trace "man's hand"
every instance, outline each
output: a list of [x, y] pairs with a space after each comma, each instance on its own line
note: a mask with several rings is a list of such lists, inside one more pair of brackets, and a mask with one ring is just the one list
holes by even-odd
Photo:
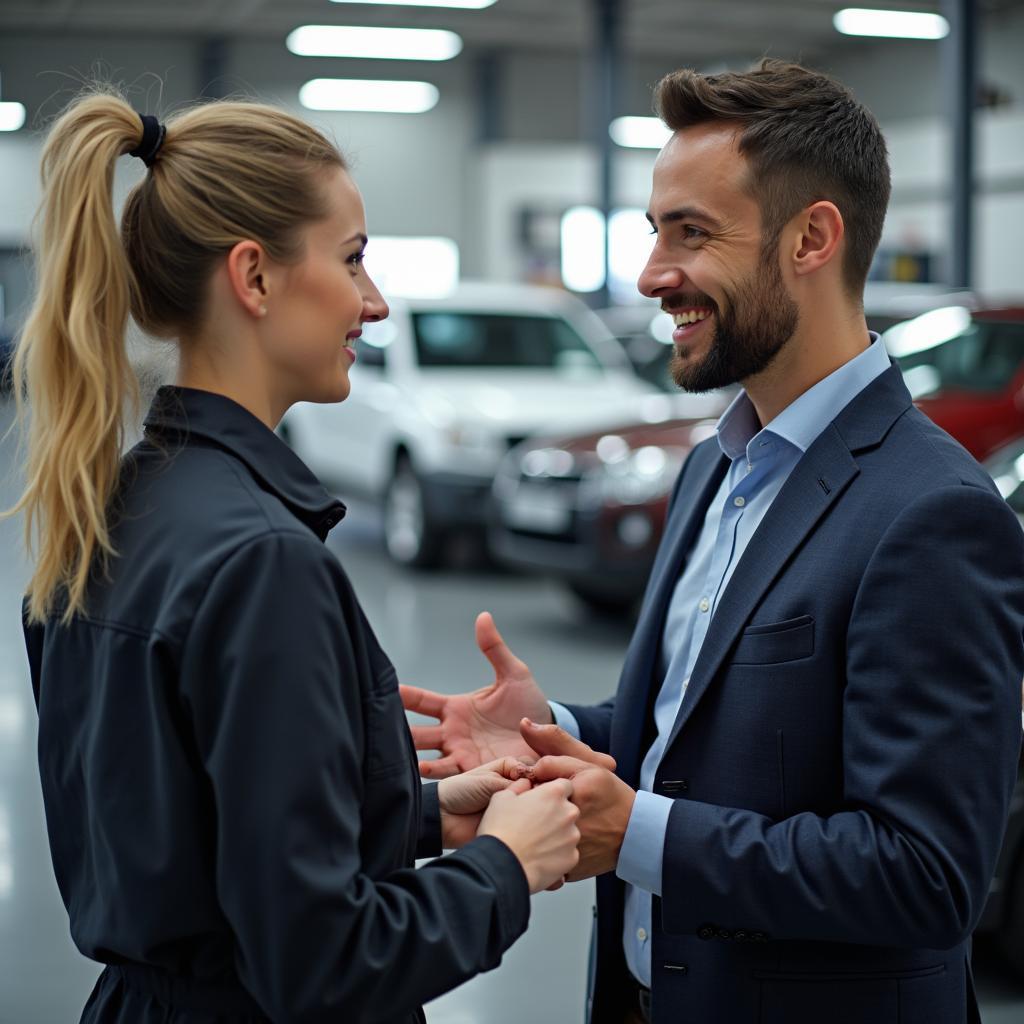
[[494, 794], [510, 787], [514, 781], [527, 778], [530, 768], [513, 758], [504, 758], [478, 767], [470, 771], [441, 781], [438, 788], [441, 815], [443, 849], [457, 849], [475, 837], [482, 817]]
[[[561, 756], [572, 758], [598, 766], [614, 772], [617, 762], [610, 755], [599, 752], [572, 736], [557, 724], [539, 724], [524, 718], [520, 724], [520, 733], [536, 757]], [[531, 763], [536, 759], [530, 758]]]
[[411, 730], [417, 750], [438, 750], [442, 756], [436, 760], [419, 762], [421, 774], [428, 778], [443, 779], [504, 757], [534, 759], [535, 755], [520, 735], [519, 723], [524, 716], [541, 723], [551, 723], [552, 715], [544, 695], [526, 664], [514, 656], [503, 640], [489, 613], [483, 612], [476, 619], [476, 642], [496, 672], [494, 684], [471, 693], [448, 696], [409, 686], [400, 687], [403, 704], [407, 710], [438, 719], [437, 726], [413, 725]]
[[531, 774], [534, 784], [539, 784], [558, 778], [572, 779], [573, 785], [572, 800], [581, 811], [577, 824], [582, 837], [579, 846], [580, 860], [567, 877], [567, 881], [577, 881], [614, 870], [616, 866], [636, 795], [633, 790], [610, 771], [591, 763], [567, 756], [547, 756], [534, 765]]

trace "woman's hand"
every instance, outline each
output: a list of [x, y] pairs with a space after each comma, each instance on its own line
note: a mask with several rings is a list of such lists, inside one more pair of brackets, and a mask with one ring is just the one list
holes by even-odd
[[507, 788], [515, 781], [529, 777], [530, 767], [512, 757], [505, 757], [480, 766], [462, 774], [443, 779], [438, 785], [442, 830], [442, 844], [445, 849], [457, 849], [475, 837], [483, 814], [495, 794]]

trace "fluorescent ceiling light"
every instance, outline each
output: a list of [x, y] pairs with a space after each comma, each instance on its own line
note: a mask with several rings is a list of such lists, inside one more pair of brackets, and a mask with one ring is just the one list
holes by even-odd
[[833, 25], [841, 33], [851, 35], [896, 38], [926, 39], [935, 40], [944, 38], [949, 32], [949, 22], [939, 14], [855, 8], [842, 9], [834, 15]]
[[0, 102], [0, 131], [16, 131], [24, 125], [26, 114], [25, 106], [18, 102]]
[[398, 113], [421, 113], [432, 109], [438, 101], [439, 93], [435, 86], [425, 82], [318, 78], [305, 83], [298, 92], [300, 101], [307, 109], [322, 110], [381, 112]]
[[286, 46], [293, 53], [305, 56], [315, 56], [444, 61], [454, 57], [462, 50], [462, 40], [456, 33], [445, 30], [346, 26], [307, 25], [296, 29], [287, 36]]
[[614, 142], [623, 147], [660, 149], [668, 141], [672, 133], [659, 118], [653, 117], [624, 116], [614, 119], [609, 127], [609, 133]]
[[351, 3], [419, 7], [437, 7], [463, 9], [483, 9], [493, 5], [497, 0], [331, 0], [336, 3]]

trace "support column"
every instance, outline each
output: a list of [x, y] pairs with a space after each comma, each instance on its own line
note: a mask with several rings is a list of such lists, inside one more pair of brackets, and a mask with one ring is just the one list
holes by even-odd
[[974, 129], [974, 115], [977, 90], [977, 59], [978, 21], [976, 0], [943, 0], [943, 13], [949, 22], [951, 31], [943, 43], [942, 63], [943, 93], [950, 129], [951, 163], [951, 216], [949, 242], [948, 283], [952, 288], [970, 288], [973, 283], [974, 220], [973, 208], [975, 148]]
[[614, 200], [614, 177], [613, 168], [614, 146], [608, 131], [611, 121], [619, 112], [619, 86], [621, 70], [622, 0], [592, 0], [595, 25], [595, 41], [593, 61], [593, 91], [591, 137], [599, 157], [599, 207], [604, 215], [605, 227], [604, 263], [605, 269], [605, 285], [593, 296], [595, 305], [606, 307], [609, 303], [610, 257], [608, 226]]

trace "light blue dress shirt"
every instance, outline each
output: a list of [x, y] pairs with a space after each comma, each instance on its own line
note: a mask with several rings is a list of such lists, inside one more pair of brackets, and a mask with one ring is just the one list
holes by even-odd
[[[800, 396], [762, 429], [746, 392], [739, 393], [717, 424], [718, 443], [732, 463], [707, 511], [700, 533], [677, 583], [667, 613], [662, 642], [661, 668], [664, 680], [653, 710], [658, 734], [642, 763], [639, 787], [615, 873], [627, 883], [623, 939], [627, 965], [636, 979], [649, 988], [651, 983], [650, 943], [652, 894], [661, 895], [664, 842], [673, 799], [652, 792], [654, 781], [708, 627], [725, 589], [752, 536], [804, 452], [835, 417], [861, 391], [890, 366], [888, 355], [875, 333], [868, 348]], [[578, 722], [564, 706], [550, 702], [556, 722], [578, 738]]]

